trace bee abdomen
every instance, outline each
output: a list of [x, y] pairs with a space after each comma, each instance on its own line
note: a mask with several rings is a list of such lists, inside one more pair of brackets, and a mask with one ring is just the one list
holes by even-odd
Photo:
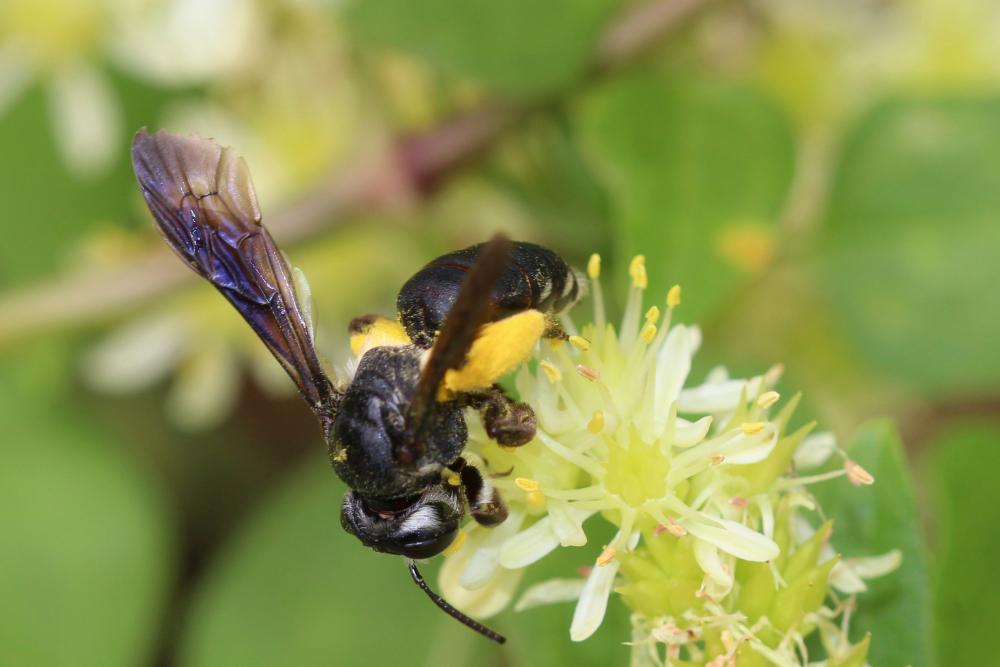
[[[533, 309], [552, 314], [566, 310], [582, 297], [585, 285], [579, 273], [552, 251], [531, 243], [513, 242], [507, 265], [491, 296], [491, 320], [495, 321], [526, 310]], [[432, 261], [408, 280], [400, 291], [397, 301], [399, 318], [413, 342], [422, 347], [429, 347], [453, 304], [466, 274], [477, 258], [483, 245], [479, 244], [468, 248], [444, 255]]]

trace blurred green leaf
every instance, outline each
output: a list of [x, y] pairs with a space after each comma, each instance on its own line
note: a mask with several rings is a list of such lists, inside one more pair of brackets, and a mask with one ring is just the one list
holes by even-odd
[[1000, 502], [996, 480], [1000, 465], [1000, 428], [996, 424], [966, 423], [950, 428], [934, 441], [929, 470], [935, 486], [936, 532], [934, 605], [937, 654], [941, 665], [991, 665], [997, 656], [991, 640], [1000, 624], [1000, 614], [994, 602], [1000, 598], [1000, 580], [996, 575], [996, 554], [1000, 554], [1000, 533], [995, 529], [1000, 523]]
[[3, 437], [0, 441], [0, 524], [3, 536], [0, 567], [0, 665], [125, 667], [149, 661], [165, 600], [171, 562], [168, 518], [155, 488], [130, 464], [128, 457], [77, 408], [55, 391], [65, 373], [64, 357], [47, 345], [41, 354], [20, 349], [18, 359], [0, 359], [0, 403], [3, 407]]
[[874, 369], [891, 374], [933, 394], [991, 388], [1000, 376], [1000, 355], [995, 354], [995, 341], [1000, 338], [1000, 293], [991, 288], [996, 279], [997, 250], [1000, 246], [1000, 190], [996, 185], [1000, 180], [1000, 98], [978, 100], [894, 101], [879, 105], [861, 119], [845, 144], [832, 195], [826, 233], [825, 282], [847, 334]]
[[765, 267], [775, 252], [778, 216], [792, 177], [794, 149], [790, 125], [779, 109], [752, 88], [730, 82], [644, 72], [607, 84], [585, 99], [581, 121], [582, 132], [591, 147], [595, 166], [606, 182], [615, 201], [615, 222], [621, 244], [616, 255], [624, 265], [633, 254], [646, 254], [650, 285], [663, 292], [673, 283], [685, 286], [684, 319], [698, 319], [719, 305], [746, 276]]
[[851, 616], [851, 641], [858, 642], [869, 630], [873, 634], [869, 656], [870, 664], [889, 667], [924, 667], [933, 665], [930, 637], [930, 586], [921, 537], [918, 528], [913, 494], [904, 452], [894, 428], [889, 421], [875, 421], [863, 426], [847, 447], [848, 456], [874, 475], [875, 485], [857, 488], [842, 479], [815, 486], [813, 491], [827, 515], [834, 520], [833, 544], [846, 558], [878, 555], [898, 548], [903, 558], [900, 568], [889, 575], [868, 581], [869, 590], [858, 597], [858, 611]]
[[62, 163], [58, 154], [45, 89], [33, 87], [0, 117], [0, 146], [10, 147], [0, 153], [0, 199], [3, 203], [0, 219], [5, 241], [0, 245], [0, 288], [23, 284], [52, 273], [61, 268], [71, 248], [96, 227], [125, 227], [131, 219], [146, 221], [132, 214], [139, 197], [128, 159], [128, 145], [133, 132], [142, 124], [152, 125], [166, 97], [164, 93], [121, 76], [113, 76], [116, 98], [121, 104], [122, 118], [120, 156], [109, 173], [90, 181], [75, 179]]
[[529, 0], [424, 0], [364, 0], [353, 4], [347, 14], [348, 24], [360, 38], [375, 45], [412, 53], [448, 74], [470, 78], [505, 92], [527, 94], [543, 92], [568, 84], [582, 72], [595, 48], [599, 31], [617, 2], [613, 0], [548, 0], [544, 2]]

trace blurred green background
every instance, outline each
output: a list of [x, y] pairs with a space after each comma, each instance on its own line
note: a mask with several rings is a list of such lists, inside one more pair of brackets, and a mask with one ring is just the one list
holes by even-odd
[[[594, 251], [603, 253], [606, 274], [623, 282], [629, 257], [646, 254], [653, 299], [677, 281], [685, 288], [680, 320], [701, 323], [706, 337], [696, 378], [718, 363], [741, 375], [785, 363], [784, 390], [803, 389], [807, 407], [879, 480], [855, 524], [848, 513], [841, 530], [868, 524], [872, 549], [904, 548], [904, 567], [859, 600], [877, 619], [870, 662], [875, 665], [984, 665], [996, 660], [989, 633], [999, 627], [1000, 487], [1000, 290], [1000, 6], [990, 0], [643, 0], [363, 0], [1, 0], [0, 19], [0, 665], [600, 665], [625, 664], [628, 620], [616, 600], [600, 633], [581, 646], [568, 642], [569, 605], [505, 614], [495, 622], [512, 640], [501, 652], [430, 608], [397, 559], [369, 553], [338, 527], [342, 486], [329, 471], [313, 419], [241, 320], [210, 289], [194, 281], [155, 236], [131, 174], [126, 147], [140, 126], [213, 136], [247, 156], [273, 234], [311, 279], [320, 323], [320, 348], [337, 365], [346, 359], [345, 323], [355, 314], [392, 311], [395, 289], [426, 260], [500, 230], [548, 245], [579, 265]], [[587, 558], [567, 549], [540, 562], [529, 578], [569, 574]]]

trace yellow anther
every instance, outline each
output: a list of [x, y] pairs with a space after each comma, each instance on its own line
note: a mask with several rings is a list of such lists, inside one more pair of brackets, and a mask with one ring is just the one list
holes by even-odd
[[725, 462], [726, 458], [725, 456], [719, 453], [714, 453], [709, 455], [709, 460], [712, 465], [720, 465]]
[[645, 259], [644, 255], [637, 255], [631, 261], [629, 269], [629, 273], [632, 279], [633, 286], [644, 290], [648, 285], [648, 278], [645, 265]]
[[587, 339], [580, 336], [574, 335], [569, 336], [569, 341], [573, 346], [582, 351], [587, 351], [590, 347], [590, 343]]
[[681, 287], [679, 284], [675, 284], [668, 292], [667, 299], [667, 303], [668, 307], [673, 308], [679, 305], [681, 301]]
[[519, 477], [514, 480], [515, 485], [519, 488], [527, 492], [539, 491], [540, 486], [538, 481], [530, 478]]
[[601, 267], [601, 258], [599, 254], [593, 252], [588, 261], [587, 268], [587, 272], [590, 279], [595, 280], [599, 278]]
[[542, 369], [550, 383], [557, 383], [563, 378], [560, 370], [555, 365], [548, 361], [541, 361], [538, 366]]
[[659, 308], [654, 305], [649, 308], [645, 314], [645, 320], [648, 322], [655, 322], [659, 320], [661, 314]]
[[459, 530], [451, 544], [443, 550], [442, 554], [446, 556], [450, 556], [458, 552], [462, 547], [466, 541], [467, 537], [467, 532], [464, 530]]
[[760, 407], [765, 408], [772, 406], [779, 400], [780, 394], [775, 391], [767, 391], [757, 399], [757, 403]]
[[612, 562], [617, 554], [617, 549], [612, 546], [606, 546], [596, 560], [596, 564], [599, 566], [605, 566]]
[[766, 422], [747, 422], [742, 424], [742, 430], [745, 435], [750, 436], [754, 435], [761, 432], [764, 428], [766, 426]]
[[640, 333], [640, 337], [646, 344], [651, 343], [655, 337], [657, 330], [656, 325], [651, 322], [647, 322], [643, 327]]
[[599, 410], [595, 410], [587, 426], [589, 432], [596, 435], [602, 432], [605, 426], [605, 417], [603, 411]]
[[545, 505], [545, 494], [541, 491], [533, 491], [526, 494], [526, 499], [529, 505], [539, 507]]
[[846, 460], [843, 466], [847, 472], [848, 479], [854, 486], [869, 485], [874, 483], [875, 479], [870, 473], [857, 463], [851, 460]]
[[451, 486], [457, 487], [461, 485], [461, 479], [459, 474], [455, 473], [450, 473], [446, 479], [447, 484]]
[[600, 373], [598, 370], [591, 367], [580, 364], [575, 367], [576, 369], [581, 376], [590, 381], [597, 381], [600, 377]]

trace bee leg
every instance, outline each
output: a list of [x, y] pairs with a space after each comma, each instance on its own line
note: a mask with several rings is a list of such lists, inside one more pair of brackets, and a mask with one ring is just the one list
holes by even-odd
[[463, 490], [469, 507], [469, 511], [474, 520], [484, 526], [492, 527], [502, 523], [508, 516], [507, 508], [499, 493], [475, 466], [467, 464], [460, 458], [463, 463], [459, 471]]
[[514, 447], [526, 444], [534, 438], [536, 430], [536, 418], [532, 408], [525, 403], [516, 401], [505, 394], [499, 386], [495, 385], [488, 390], [469, 396], [469, 404], [479, 410], [483, 424], [489, 437], [502, 446]]
[[561, 340], [565, 341], [569, 339], [569, 335], [565, 331], [557, 318], [551, 315], [546, 317], [546, 327], [542, 335], [543, 338]]

